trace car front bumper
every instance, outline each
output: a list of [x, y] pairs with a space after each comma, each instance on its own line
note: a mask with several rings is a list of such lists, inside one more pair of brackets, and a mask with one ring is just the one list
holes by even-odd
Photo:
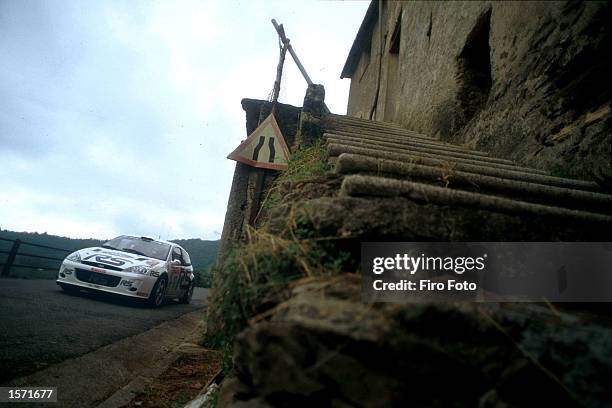
[[76, 262], [65, 260], [62, 264], [58, 273], [57, 284], [63, 284], [126, 296], [138, 298], [148, 298], [158, 277], [129, 272], [117, 271], [94, 267]]

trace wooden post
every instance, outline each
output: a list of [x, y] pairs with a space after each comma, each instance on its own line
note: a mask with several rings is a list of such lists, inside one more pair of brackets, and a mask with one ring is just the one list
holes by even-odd
[[[288, 42], [283, 44], [281, 51], [277, 68], [277, 73], [273, 91], [272, 103], [271, 114], [274, 115], [275, 113], [279, 95], [280, 91], [280, 87], [284, 62], [286, 54], [288, 47]], [[282, 30], [282, 24], [281, 27]]]
[[21, 240], [17, 239], [14, 242], [12, 247], [8, 255], [6, 263], [3, 266], [1, 276], [8, 276], [9, 271], [13, 263], [18, 252], [19, 247], [21, 243]]
[[[262, 168], [254, 168], [255, 183], [248, 222], [250, 226], [255, 227], [261, 204], [264, 184], [268, 171]], [[282, 73], [287, 50], [290, 45], [284, 34], [284, 30], [282, 24], [276, 29], [279, 33], [286, 41], [282, 42], [283, 46], [280, 52], [279, 61], [277, 67], [276, 79], [275, 79], [272, 98], [271, 115], [275, 115], [280, 91]], [[259, 123], [263, 120], [262, 116], [260, 113]]]
[[[274, 18], [271, 21], [277, 32], [280, 38], [282, 43], [287, 46], [287, 49], [292, 57], [298, 68], [309, 86], [313, 84], [311, 79], [293, 49], [288, 38], [286, 36], [282, 25], [283, 24], [279, 25]], [[326, 105], [323, 102], [326, 112], [330, 112]]]
[[309, 86], [313, 83], [294, 51], [289, 41], [284, 32], [283, 26], [278, 24], [274, 18], [271, 21], [275, 28], [283, 44], [287, 45], [288, 50], [299, 69]]
[[267, 174], [267, 170], [262, 168], [255, 168], [255, 183], [252, 201], [251, 206], [251, 210], [249, 216], [249, 226], [255, 227], [258, 215], [260, 211], [261, 200], [263, 193], [263, 188], [265, 179]]

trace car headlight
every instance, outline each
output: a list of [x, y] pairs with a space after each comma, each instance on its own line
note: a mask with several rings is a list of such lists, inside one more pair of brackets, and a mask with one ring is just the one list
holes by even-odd
[[127, 268], [123, 271], [125, 272], [129, 272], [133, 273], [144, 274], [142, 275], [148, 274], [149, 270], [147, 267], [141, 266], [134, 266]]
[[67, 256], [66, 260], [74, 262], [81, 262], [81, 258], [78, 252], [75, 252]]

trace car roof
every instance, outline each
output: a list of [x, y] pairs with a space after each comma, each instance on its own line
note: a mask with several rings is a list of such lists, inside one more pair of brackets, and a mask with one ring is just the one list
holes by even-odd
[[125, 236], [133, 238], [143, 238], [157, 242], [164, 243], [173, 246], [178, 246], [182, 248], [180, 245], [172, 242], [160, 239], [156, 239], [150, 236], [133, 234], [123, 234], [123, 236]]

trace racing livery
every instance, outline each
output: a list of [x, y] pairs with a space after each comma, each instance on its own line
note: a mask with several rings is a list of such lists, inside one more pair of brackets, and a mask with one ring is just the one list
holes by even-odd
[[171, 242], [145, 237], [123, 235], [113, 239], [98, 247], [82, 249], [67, 256], [59, 270], [57, 284], [67, 292], [76, 292], [84, 288], [138, 298], [146, 299], [152, 307], [160, 307], [166, 299], [178, 298], [182, 303], [190, 303], [194, 288], [194, 276], [189, 254], [180, 246]]

